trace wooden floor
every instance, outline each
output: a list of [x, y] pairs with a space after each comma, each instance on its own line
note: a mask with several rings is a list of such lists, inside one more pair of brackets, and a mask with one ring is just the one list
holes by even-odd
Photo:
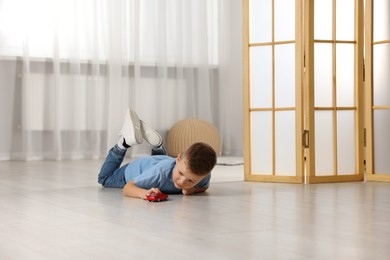
[[307, 185], [242, 182], [242, 166], [221, 166], [217, 168], [209, 191], [202, 195], [184, 197], [179, 195], [171, 196], [169, 202], [151, 203], [142, 200], [123, 197], [120, 189], [108, 189], [100, 187], [96, 181], [97, 172], [101, 164], [101, 160], [83, 160], [79, 161], [19, 162], [0, 162], [0, 259], [127, 259], [296, 259], [342, 259], [346, 260], [365, 259], [390, 259], [390, 184], [380, 183], [352, 183]]

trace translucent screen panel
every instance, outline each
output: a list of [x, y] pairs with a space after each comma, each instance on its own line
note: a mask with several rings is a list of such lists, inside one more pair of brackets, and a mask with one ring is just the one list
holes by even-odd
[[374, 113], [374, 157], [375, 173], [380, 174], [390, 174], [390, 130], [389, 132], [390, 126], [390, 110], [375, 110]]
[[336, 2], [336, 39], [339, 40], [354, 40], [354, 20], [355, 0], [341, 0], [337, 1]]
[[250, 9], [249, 13], [250, 19], [250, 40], [249, 38], [250, 43], [271, 42], [272, 38], [272, 0], [249, 0]]
[[389, 85], [390, 79], [390, 43], [384, 44], [373, 45], [373, 88], [374, 106], [382, 106], [380, 105], [389, 106], [390, 104], [390, 89]]
[[272, 107], [272, 48], [269, 46], [262, 46], [258, 47], [251, 47], [250, 52], [250, 85], [251, 107], [258, 107], [267, 108]]
[[283, 44], [281, 45], [276, 45], [275, 48], [275, 107], [295, 107], [295, 44]]
[[348, 107], [354, 106], [354, 60], [354, 44], [336, 44], [336, 84], [337, 106], [341, 106]]
[[333, 175], [334, 170], [333, 167], [334, 160], [333, 153], [333, 130], [332, 111], [315, 111], [315, 152], [316, 176], [327, 175]]
[[295, 119], [295, 111], [281, 111], [275, 113], [275, 139], [276, 171], [275, 169], [276, 175], [282, 175], [295, 176], [296, 172], [296, 152]]
[[390, 40], [390, 1], [388, 0], [377, 0], [373, 1], [373, 40], [376, 41], [386, 40]]
[[295, 1], [289, 0], [275, 0], [275, 41], [295, 40]]
[[356, 159], [355, 136], [355, 111], [337, 111], [337, 153], [338, 173], [339, 175], [348, 174], [352, 174], [356, 173]]
[[314, 73], [315, 79], [314, 85], [315, 97], [315, 107], [328, 107], [332, 106], [332, 44], [315, 43], [314, 47], [315, 49], [315, 59], [314, 63], [315, 69]]
[[314, 39], [331, 40], [332, 38], [332, 1], [330, 0], [315, 0], [314, 3]]
[[265, 175], [267, 174], [271, 175], [273, 170], [272, 165], [273, 150], [272, 145], [272, 112], [251, 112], [251, 152], [252, 174], [261, 174]]

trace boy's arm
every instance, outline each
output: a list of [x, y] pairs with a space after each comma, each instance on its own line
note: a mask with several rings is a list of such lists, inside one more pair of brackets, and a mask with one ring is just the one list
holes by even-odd
[[193, 188], [186, 190], [183, 189], [182, 191], [183, 195], [189, 195], [197, 193], [205, 192], [207, 189], [207, 187], [193, 187]]
[[157, 193], [160, 192], [158, 188], [153, 188], [148, 190], [141, 188], [137, 187], [134, 182], [134, 180], [133, 180], [129, 182], [123, 187], [123, 193], [125, 196], [137, 198], [146, 199], [146, 196], [150, 195], [150, 193], [155, 192]]

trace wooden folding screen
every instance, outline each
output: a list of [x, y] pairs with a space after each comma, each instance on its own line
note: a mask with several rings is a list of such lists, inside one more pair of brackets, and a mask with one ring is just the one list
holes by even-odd
[[300, 183], [359, 181], [364, 179], [364, 147], [363, 50], [364, 46], [363, 29], [363, 0], [305, 0], [288, 1], [276, 0], [245, 0], [243, 4], [244, 18], [244, 106], [245, 180]]

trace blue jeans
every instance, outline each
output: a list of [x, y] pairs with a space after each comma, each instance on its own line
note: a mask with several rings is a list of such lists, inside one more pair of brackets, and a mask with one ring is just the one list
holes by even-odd
[[116, 145], [112, 148], [111, 148], [107, 156], [98, 176], [98, 183], [105, 187], [123, 188], [126, 184], [125, 175], [125, 171], [127, 164], [121, 167], [119, 166], [122, 164], [126, 151], [121, 149]]
[[[101, 168], [100, 172], [98, 176], [98, 183], [105, 187], [122, 188], [126, 185], [125, 170], [128, 164], [126, 164], [120, 167], [123, 161], [126, 151], [121, 149], [116, 145], [112, 148], [111, 148]], [[167, 154], [164, 146], [157, 148], [152, 148], [151, 155], [165, 155]]]

